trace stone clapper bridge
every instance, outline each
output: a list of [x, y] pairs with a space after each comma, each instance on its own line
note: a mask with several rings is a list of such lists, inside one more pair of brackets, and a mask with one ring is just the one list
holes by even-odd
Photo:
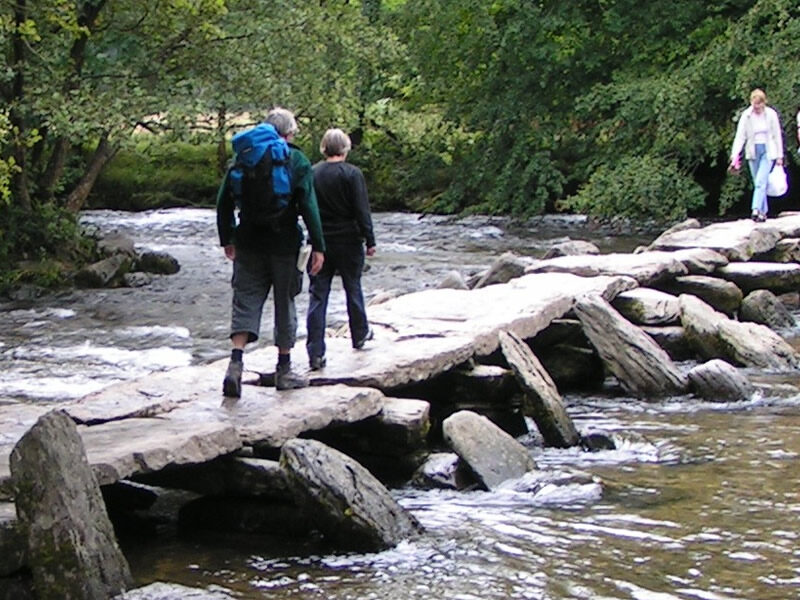
[[[741, 220], [702, 227], [693, 219], [676, 226], [636, 253], [565, 255], [539, 260], [503, 254], [473, 289], [438, 288], [402, 295], [368, 308], [375, 337], [362, 351], [353, 350], [347, 337], [328, 338], [328, 364], [323, 370], [310, 373], [311, 387], [283, 392], [257, 383], [268, 378], [247, 370], [241, 399], [222, 398], [221, 383], [228, 360], [162, 372], [112, 386], [60, 407], [76, 424], [97, 483], [106, 487], [124, 480], [151, 482], [216, 495], [240, 486], [233, 478], [247, 465], [273, 473], [285, 470], [287, 457], [277, 464], [283, 446], [298, 438], [336, 439], [335, 432], [357, 431], [357, 441], [344, 451], [377, 473], [387, 464], [404, 465], [409, 473], [429, 455], [429, 430], [450, 415], [424, 394], [426, 385], [457, 371], [468, 376], [490, 370], [490, 379], [516, 375], [516, 393], [523, 391], [522, 412], [534, 420], [546, 445], [569, 446], [583, 442], [565, 411], [548, 368], [542, 362], [520, 340], [536, 348], [535, 340], [557, 327], [574, 326], [581, 330], [602, 372], [613, 375], [630, 395], [645, 399], [693, 393], [706, 398], [744, 398], [755, 389], [738, 366], [790, 370], [800, 366], [800, 356], [769, 326], [743, 321], [738, 314], [751, 292], [768, 290], [776, 295], [800, 291], [800, 215], [788, 214], [761, 224]], [[13, 447], [49, 407], [7, 402], [0, 407], [0, 530], [11, 528], [15, 518], [9, 460]], [[496, 464], [484, 472], [454, 436], [460, 427], [445, 428], [444, 439], [468, 466], [475, 483], [490, 490], [504, 478], [517, 477], [536, 465], [521, 460], [522, 473], [512, 470], [498, 478]], [[276, 363], [275, 348], [255, 350], [245, 355], [245, 369], [267, 369]], [[672, 362], [688, 354], [706, 363], [685, 374]], [[218, 477], [198, 477], [197, 468], [217, 469]], [[296, 369], [305, 363], [300, 345], [294, 351]], [[504, 427], [514, 435], [523, 433], [518, 426]], [[392, 544], [385, 538], [377, 546]]]

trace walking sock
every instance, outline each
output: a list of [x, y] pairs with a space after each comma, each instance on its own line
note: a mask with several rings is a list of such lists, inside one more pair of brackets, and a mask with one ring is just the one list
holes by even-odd
[[231, 356], [231, 361], [238, 362], [242, 362], [243, 360], [243, 350], [241, 349], [232, 349]]

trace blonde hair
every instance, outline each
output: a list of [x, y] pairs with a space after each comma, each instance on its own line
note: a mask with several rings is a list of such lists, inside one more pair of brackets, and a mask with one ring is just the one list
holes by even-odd
[[320, 145], [320, 152], [327, 157], [342, 156], [348, 153], [351, 149], [351, 141], [349, 136], [340, 129], [336, 128], [332, 128], [327, 130], [323, 136]]
[[750, 103], [766, 103], [767, 100], [765, 92], [761, 88], [756, 88], [751, 92], [750, 97]]

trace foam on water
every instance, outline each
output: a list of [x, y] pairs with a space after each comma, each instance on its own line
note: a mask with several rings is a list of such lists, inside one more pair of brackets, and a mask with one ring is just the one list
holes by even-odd
[[76, 399], [97, 391], [109, 385], [124, 380], [122, 379], [93, 379], [78, 375], [62, 377], [53, 377], [41, 376], [26, 378], [9, 379], [3, 374], [0, 378], [0, 396], [15, 397], [23, 397], [41, 400], [58, 401], [69, 399]]
[[73, 363], [85, 366], [96, 365], [110, 366], [122, 370], [133, 369], [137, 371], [158, 370], [186, 366], [191, 363], [191, 353], [186, 350], [163, 346], [139, 350], [132, 350], [124, 348], [97, 345], [90, 341], [77, 345], [61, 347], [43, 347], [33, 346], [16, 348], [13, 352], [15, 357], [32, 360], [37, 360], [55, 363]]

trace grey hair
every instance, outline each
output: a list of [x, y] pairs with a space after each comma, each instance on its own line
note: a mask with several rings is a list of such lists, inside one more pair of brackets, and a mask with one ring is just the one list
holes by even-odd
[[328, 157], [337, 156], [342, 156], [346, 154], [351, 150], [352, 144], [349, 136], [340, 129], [336, 128], [332, 128], [327, 130], [323, 136], [320, 145], [320, 149], [321, 153]]
[[272, 124], [280, 135], [285, 138], [291, 135], [296, 134], [299, 129], [293, 113], [285, 108], [280, 107], [276, 107], [270, 110], [265, 120], [268, 123]]

